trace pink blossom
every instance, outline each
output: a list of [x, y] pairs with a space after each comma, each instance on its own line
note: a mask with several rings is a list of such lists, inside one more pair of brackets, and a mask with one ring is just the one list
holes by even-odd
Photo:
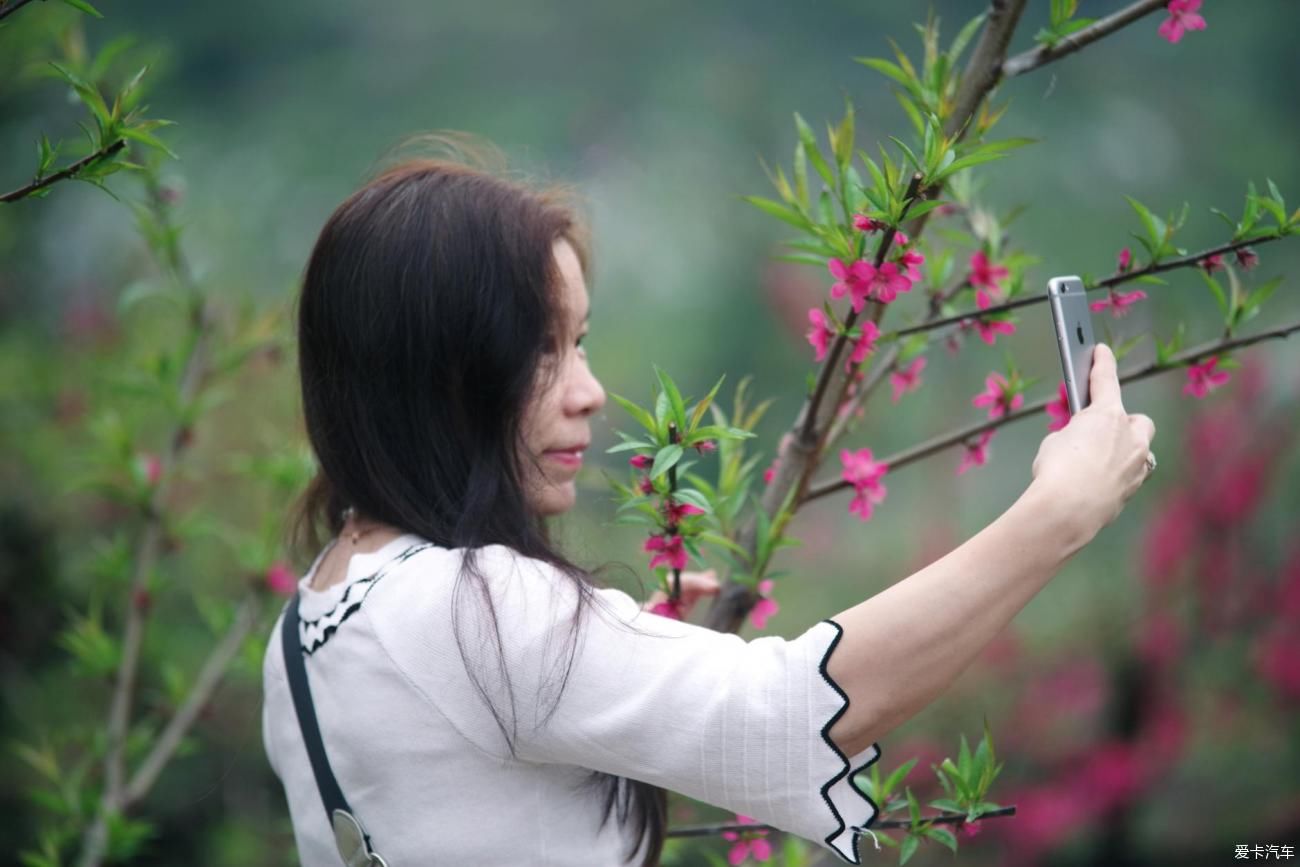
[[1121, 318], [1127, 314], [1127, 308], [1138, 301], [1147, 298], [1146, 292], [1140, 290], [1136, 290], [1126, 293], [1117, 291], [1111, 288], [1106, 298], [1100, 301], [1090, 303], [1089, 307], [1092, 312], [1099, 312], [1110, 307], [1113, 318]]
[[1057, 399], [1047, 404], [1045, 408], [1047, 413], [1051, 419], [1048, 426], [1049, 431], [1059, 430], [1067, 426], [1071, 418], [1071, 414], [1065, 381], [1060, 381]]
[[814, 307], [808, 310], [808, 319], [811, 326], [807, 334], [808, 341], [815, 349], [815, 362], [821, 362], [828, 351], [829, 340], [834, 336], [835, 332], [831, 330], [827, 317], [822, 309]]
[[925, 256], [918, 251], [912, 250], [908, 250], [897, 260], [900, 265], [906, 268], [906, 273], [907, 279], [914, 283], [918, 282], [922, 279], [918, 266], [925, 262]]
[[[876, 269], [870, 281], [872, 290], [875, 298], [882, 303], [891, 303], [899, 293], [908, 292], [912, 287], [912, 282], [907, 275], [900, 272], [897, 264], [893, 262], [886, 262]], [[860, 309], [855, 306], [855, 310]]]
[[1170, 17], [1161, 23], [1158, 29], [1158, 34], [1172, 43], [1178, 43], [1186, 31], [1205, 29], [1206, 23], [1203, 17], [1196, 13], [1201, 5], [1202, 0], [1170, 0], [1167, 7]]
[[671, 500], [665, 500], [663, 506], [662, 510], [668, 523], [673, 527], [681, 523], [682, 518], [688, 516], [705, 514], [704, 510], [688, 503], [677, 503]]
[[1093, 810], [1104, 812], [1130, 801], [1144, 789], [1148, 781], [1148, 771], [1139, 745], [1122, 741], [1112, 741], [1096, 748], [1090, 753], [1081, 771], [1082, 785], [1092, 799]]
[[1231, 375], [1226, 371], [1214, 371], [1219, 359], [1215, 355], [1206, 361], [1188, 366], [1188, 381], [1183, 388], [1183, 394], [1189, 394], [1202, 399], [1208, 392], [1227, 382]]
[[136, 461], [140, 473], [149, 487], [156, 487], [162, 479], [162, 462], [156, 454], [150, 453], [142, 453], [137, 456]]
[[780, 457], [792, 439], [791, 433], [786, 433], [782, 437], [778, 445], [776, 454], [771, 464], [763, 475], [764, 481], [767, 485], [771, 483], [780, 464]]
[[1129, 248], [1124, 247], [1118, 255], [1118, 271], [1121, 273], [1126, 273], [1132, 269], [1132, 258]]
[[1259, 261], [1259, 256], [1250, 247], [1244, 247], [1236, 250], [1235, 253], [1238, 264], [1244, 270], [1250, 270], [1257, 266]]
[[760, 598], [751, 611], [750, 616], [753, 627], [760, 630], [765, 628], [767, 618], [779, 612], [779, 604], [767, 595], [771, 592], [774, 582], [771, 578], [759, 582], [758, 587]]
[[853, 225], [855, 229], [869, 234], [885, 228], [887, 224], [877, 219], [868, 217], [863, 214], [855, 214], [853, 217]]
[[993, 419], [1000, 418], [1009, 412], [1018, 409], [1023, 403], [1023, 395], [1018, 393], [1012, 394], [1007, 380], [999, 373], [993, 372], [986, 378], [985, 391], [976, 396], [971, 403], [977, 407], [988, 407], [988, 418]]
[[[756, 861], [768, 861], [772, 855], [770, 842], [766, 838], [768, 830], [758, 830], [741, 832], [731, 831], [724, 831], [721, 836], [728, 841], [735, 841], [728, 854], [728, 863], [734, 867], [745, 862], [751, 854]], [[736, 824], [757, 824], [753, 818], [736, 814]], [[746, 837], [741, 837], [742, 832]]]
[[975, 325], [982, 340], [989, 345], [994, 345], [997, 333], [1009, 334], [1014, 334], [1016, 330], [1016, 325], [1010, 321], [987, 318], [975, 319]]
[[1177, 618], [1162, 611], [1156, 611], [1140, 624], [1141, 634], [1137, 637], [1136, 646], [1140, 658], [1150, 666], [1160, 670], [1167, 670], [1173, 667], [1181, 657], [1185, 644], [1185, 640], [1182, 627]]
[[288, 597], [294, 595], [297, 589], [298, 580], [288, 564], [282, 561], [277, 561], [267, 571], [265, 575], [265, 583], [268, 589], [279, 595]]
[[895, 232], [894, 242], [897, 247], [907, 247], [910, 243], [910, 238], [905, 233], [900, 230]]
[[1142, 568], [1146, 579], [1157, 587], [1168, 585], [1175, 574], [1176, 568], [1188, 559], [1200, 536], [1200, 524], [1195, 499], [1186, 492], [1180, 490], [1172, 492], [1167, 499], [1158, 506], [1155, 516], [1149, 521], [1143, 541]]
[[1253, 660], [1258, 673], [1285, 700], [1300, 702], [1300, 632], [1279, 624], [1255, 642]]
[[978, 819], [971, 822], [963, 822], [961, 830], [964, 837], [968, 838], [972, 838], [978, 835], [982, 829]]
[[711, 454], [717, 450], [717, 445], [715, 440], [703, 440], [692, 445], [700, 455], [704, 455]]
[[648, 455], [634, 455], [629, 459], [629, 463], [632, 467], [641, 470], [649, 469], [653, 463], [653, 459]]
[[763, 477], [765, 484], [771, 484], [777, 470], [779, 461], [779, 458], [775, 458], [772, 463], [764, 472]]
[[1005, 278], [1009, 275], [1009, 269], [1004, 266], [992, 265], [983, 251], [979, 251], [971, 256], [969, 263], [971, 272], [968, 278], [969, 284], [977, 289], [976, 297], [978, 309], [986, 309], [1001, 292], [1001, 287], [998, 281]]
[[926, 356], [920, 354], [909, 365], [902, 369], [891, 372], [890, 380], [893, 391], [892, 402], [897, 403], [903, 394], [918, 389], [921, 383], [920, 377], [927, 363]]
[[668, 599], [657, 603], [650, 608], [648, 612], [680, 621], [685, 619], [679, 602], [674, 602], [670, 596]]
[[1210, 256], [1202, 258], [1197, 264], [1210, 274], [1224, 269], [1223, 258], [1221, 254], [1215, 254]]
[[861, 334], [856, 341], [851, 355], [848, 361], [850, 367], [863, 361], [867, 355], [875, 350], [876, 341], [879, 336], [879, 328], [875, 322], [868, 319], [861, 326]]
[[647, 495], [654, 493], [655, 489], [653, 480], [648, 475], [642, 477], [638, 483], [638, 489], [642, 495]]
[[1200, 498], [1206, 517], [1222, 525], [1235, 525], [1249, 519], [1259, 506], [1274, 474], [1273, 455], [1248, 453], [1230, 461], [1224, 461], [1221, 457], [1219, 465], [1208, 473], [1208, 478], [1200, 493]]
[[842, 298], [846, 293], [851, 295], [852, 309], [856, 312], [861, 312], [872, 289], [871, 283], [876, 279], [876, 269], [866, 260], [855, 260], [850, 267], [838, 258], [831, 258], [828, 263], [828, 268], [837, 281], [832, 286], [830, 291], [833, 298]]
[[862, 448], [855, 452], [845, 449], [841, 451], [842, 479], [855, 487], [855, 495], [849, 506], [849, 512], [856, 515], [863, 521], [870, 520], [874, 506], [884, 501], [887, 489], [881, 480], [887, 471], [887, 464], [875, 461], [869, 448]]
[[674, 535], [668, 540], [661, 534], [656, 534], [647, 538], [642, 549], [647, 552], [656, 552], [649, 564], [649, 568], [653, 569], [660, 565], [665, 565], [675, 569], [684, 569], [687, 564], [687, 553], [684, 548], [681, 535]]
[[990, 429], [983, 432], [977, 442], [973, 445], [965, 445], [965, 451], [957, 471], [957, 475], [961, 475], [974, 466], [981, 466], [986, 463], [988, 446], [996, 430]]

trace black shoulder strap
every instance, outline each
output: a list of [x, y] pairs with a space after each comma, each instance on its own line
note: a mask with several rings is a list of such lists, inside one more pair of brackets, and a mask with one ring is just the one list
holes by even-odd
[[305, 667], [304, 654], [299, 637], [299, 595], [295, 594], [290, 600], [285, 610], [281, 631], [283, 652], [288, 682], [300, 727], [325, 810], [328, 823], [333, 831], [345, 864], [385, 863], [374, 852], [368, 835], [360, 832], [365, 844], [353, 838], [360, 829], [329, 765], [315, 712]]

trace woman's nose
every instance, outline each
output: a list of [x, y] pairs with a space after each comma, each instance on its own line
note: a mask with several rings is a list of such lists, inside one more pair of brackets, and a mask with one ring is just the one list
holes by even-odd
[[603, 407], [606, 401], [606, 393], [600, 382], [585, 364], [582, 364], [577, 379], [570, 391], [571, 410], [577, 414], [590, 415]]

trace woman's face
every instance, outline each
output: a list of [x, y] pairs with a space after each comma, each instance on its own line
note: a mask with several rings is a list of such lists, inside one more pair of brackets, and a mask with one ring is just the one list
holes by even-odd
[[587, 331], [589, 300], [579, 258], [568, 240], [556, 240], [553, 248], [562, 284], [560, 291], [561, 317], [568, 334], [561, 336], [542, 363], [558, 367], [548, 390], [537, 396], [523, 414], [523, 437], [528, 453], [522, 463], [530, 506], [541, 515], [556, 515], [571, 509], [576, 501], [575, 479], [591, 441], [589, 416], [604, 406], [606, 397], [604, 389], [588, 367], [585, 350], [579, 343]]

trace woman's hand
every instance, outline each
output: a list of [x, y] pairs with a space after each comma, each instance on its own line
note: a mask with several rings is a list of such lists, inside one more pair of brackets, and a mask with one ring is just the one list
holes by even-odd
[[696, 603], [704, 596], [716, 595], [721, 588], [716, 576], [716, 570], [711, 569], [704, 572], [681, 571], [681, 596], [678, 604], [674, 607], [663, 590], [655, 590], [647, 601], [642, 605], [643, 610], [680, 620], [688, 618]]

